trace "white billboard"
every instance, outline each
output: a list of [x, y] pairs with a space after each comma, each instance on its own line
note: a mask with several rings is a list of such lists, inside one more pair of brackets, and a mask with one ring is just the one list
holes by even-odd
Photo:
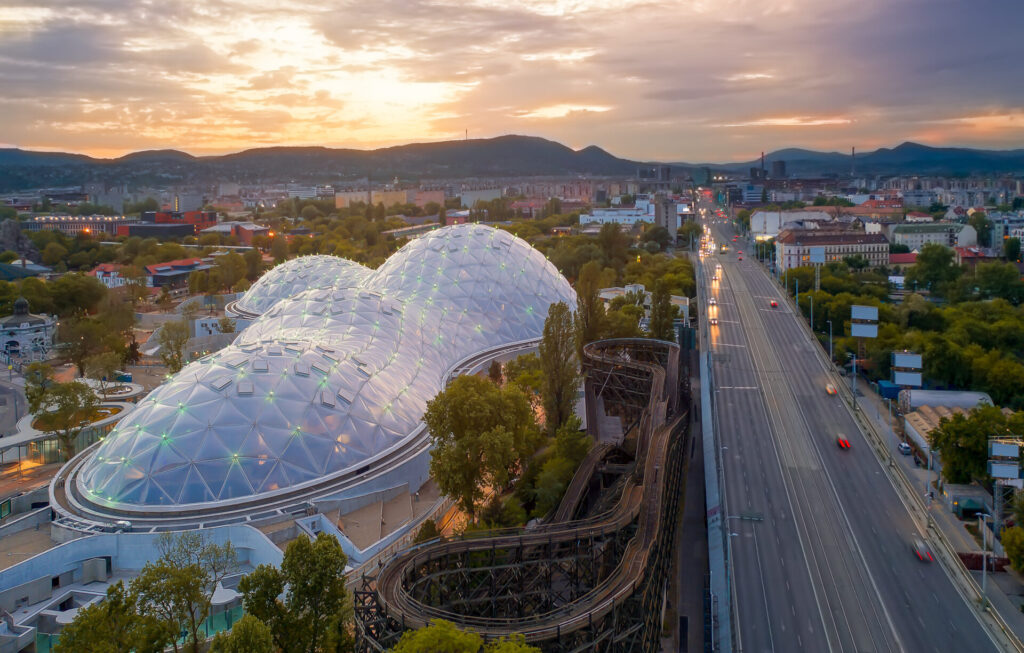
[[893, 383], [900, 386], [922, 387], [922, 376], [921, 372], [905, 372], [893, 371]]
[[873, 306], [853, 305], [851, 307], [851, 318], [855, 320], [878, 321], [878, 308]]
[[810, 263], [815, 264], [825, 264], [825, 247], [821, 246], [815, 246], [813, 247], [809, 247], [809, 251]]
[[922, 357], [920, 354], [900, 353], [894, 353], [892, 355], [892, 367], [897, 368], [922, 369]]
[[990, 441], [989, 446], [989, 457], [1006, 458], [1019, 458], [1020, 453], [1018, 444], [1010, 442], [1006, 442]]
[[1020, 471], [1019, 464], [1015, 462], [1011, 463], [1002, 463], [989, 461], [988, 465], [989, 469], [989, 475], [996, 479], [1016, 479], [1020, 477]]
[[851, 335], [854, 337], [877, 338], [878, 330], [877, 324], [867, 324], [851, 323]]

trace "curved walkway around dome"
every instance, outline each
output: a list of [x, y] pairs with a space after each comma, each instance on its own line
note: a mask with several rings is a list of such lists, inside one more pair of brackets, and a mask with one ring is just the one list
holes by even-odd
[[[472, 629], [489, 640], [517, 632], [548, 650], [592, 650], [615, 651], [646, 650], [660, 635], [660, 604], [675, 524], [687, 438], [678, 437], [688, 426], [688, 405], [679, 410], [678, 345], [651, 340], [625, 339], [594, 342], [583, 348], [589, 395], [611, 389], [622, 403], [617, 407], [625, 413], [640, 407], [636, 464], [612, 510], [583, 519], [556, 522], [531, 530], [511, 529], [481, 533], [449, 541], [433, 541], [408, 549], [390, 560], [355, 594], [358, 651], [382, 651], [394, 645], [404, 630], [422, 627], [438, 617]], [[560, 519], [573, 513], [603, 456], [597, 454], [586, 457], [556, 513]], [[597, 550], [619, 552], [618, 559], [587, 566], [585, 558], [603, 557]], [[536, 577], [560, 575], [555, 587], [539, 588]], [[589, 573], [589, 580], [578, 584], [572, 578]], [[489, 575], [490, 584], [480, 581], [479, 572]], [[552, 559], [553, 551], [566, 555], [561, 559]], [[641, 407], [635, 401], [642, 394], [646, 400]]]

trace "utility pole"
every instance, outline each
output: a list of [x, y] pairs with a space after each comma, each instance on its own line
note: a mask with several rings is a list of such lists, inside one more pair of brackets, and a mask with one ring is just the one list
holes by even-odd
[[834, 360], [833, 355], [832, 322], [831, 320], [827, 320], [829, 327], [829, 347], [830, 365]]

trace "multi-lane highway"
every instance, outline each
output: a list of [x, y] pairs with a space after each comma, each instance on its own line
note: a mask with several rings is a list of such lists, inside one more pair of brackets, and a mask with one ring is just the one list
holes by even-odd
[[[701, 311], [710, 334], [716, 427], [722, 451], [737, 651], [991, 651], [996, 647], [939, 564], [920, 563], [910, 548], [916, 524], [840, 398], [825, 393], [829, 378], [819, 354], [793, 308], [763, 267], [746, 255], [739, 262], [731, 230], [718, 223], [712, 227], [714, 242], [729, 244], [729, 254], [707, 256], [701, 261], [702, 301], [717, 300], [717, 326], [708, 325], [708, 310]], [[836, 446], [839, 434], [850, 440], [850, 450]], [[710, 281], [718, 263], [723, 267], [718, 282]]]

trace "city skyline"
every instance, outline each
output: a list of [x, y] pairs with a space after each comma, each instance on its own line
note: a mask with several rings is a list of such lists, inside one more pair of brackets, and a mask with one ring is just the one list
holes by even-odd
[[889, 147], [908, 140], [930, 145], [1008, 149], [1024, 146], [1024, 92], [1010, 84], [1023, 49], [1011, 31], [1024, 20], [1024, 7], [1008, 1], [909, 0], [894, 6], [881, 0], [820, 4], [809, 0], [664, 3], [639, 0], [474, 2], [455, 4], [398, 1], [337, 3], [330, 7], [293, 1], [283, 3], [183, 2], [155, 7], [88, 0], [71, 0], [57, 7], [11, 6], [0, 12], [1, 145], [37, 150], [62, 150], [109, 158], [137, 150], [175, 148], [201, 156], [275, 145], [317, 145], [371, 149], [406, 143], [492, 137], [510, 133], [537, 135], [577, 148], [595, 144], [622, 158], [656, 161], [723, 162], [750, 160], [763, 151], [792, 147], [844, 152]]

